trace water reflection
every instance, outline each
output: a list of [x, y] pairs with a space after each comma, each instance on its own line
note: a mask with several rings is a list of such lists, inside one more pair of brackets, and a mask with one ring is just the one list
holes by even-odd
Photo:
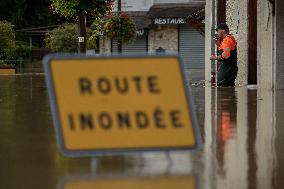
[[237, 108], [236, 93], [234, 88], [220, 88], [220, 89], [216, 91], [217, 99], [217, 132], [217, 146], [216, 144], [217, 157], [218, 165], [220, 169], [219, 171], [223, 173], [223, 175], [225, 170], [224, 165], [225, 161], [224, 156], [227, 148], [230, 142], [234, 137], [234, 135], [236, 127]]
[[[136, 179], [140, 186], [153, 178], [168, 179], [172, 184], [171, 179], [181, 176], [198, 178], [201, 188], [263, 189], [284, 189], [284, 151], [283, 147], [284, 141], [284, 91], [274, 91], [262, 89], [254, 90], [249, 90], [245, 88], [225, 88], [193, 87], [192, 90], [204, 144], [203, 148], [193, 153], [182, 152], [168, 153], [145, 153], [132, 156], [111, 156], [94, 159], [87, 158], [81, 159], [71, 159], [63, 157], [58, 151], [55, 139], [44, 77], [40, 75], [29, 75], [25, 76], [10, 76], [0, 77], [0, 164], [1, 168], [0, 175], [0, 188], [13, 188], [46, 189], [55, 188], [68, 177], [77, 178], [83, 175], [91, 175], [91, 183], [96, 178], [116, 180], [122, 176], [127, 183]], [[116, 174], [115, 178], [109, 177]]]
[[[63, 158], [58, 152], [56, 147], [54, 134], [45, 84], [44, 76], [28, 75], [30, 76], [10, 76], [0, 77], [0, 165], [0, 176], [1, 180], [0, 184], [0, 188], [18, 189], [21, 188], [56, 188], [59, 175], [74, 171], [71, 167], [74, 160]], [[81, 160], [79, 165], [75, 166], [77, 172], [84, 168], [88, 170], [88, 162]]]
[[119, 188], [128, 189], [145, 189], [143, 188], [152, 189], [172, 189], [176, 188], [181, 189], [197, 189], [197, 179], [193, 176], [168, 176], [142, 177], [138, 177], [140, 178], [130, 176], [127, 178], [123, 177], [119, 178], [120, 177], [99, 178], [90, 176], [82, 177], [66, 178], [59, 188], [62, 189], [92, 189], [96, 188], [103, 189], [115, 189]]
[[[283, 160], [283, 148], [278, 147], [281, 143], [283, 146], [283, 116], [279, 116], [283, 113], [283, 99], [277, 98], [278, 95], [283, 97], [284, 91], [273, 91], [264, 89], [252, 90], [248, 90], [245, 88], [221, 88], [217, 89], [205, 88], [205, 94], [206, 98], [205, 105], [205, 116], [204, 159], [205, 171], [202, 176], [206, 182], [203, 186], [213, 188], [247, 188], [251, 189], [260, 188], [283, 188], [283, 182], [284, 176], [280, 180], [279, 172], [283, 173], [283, 166], [279, 165], [279, 160]], [[213, 182], [210, 178], [214, 178]]]

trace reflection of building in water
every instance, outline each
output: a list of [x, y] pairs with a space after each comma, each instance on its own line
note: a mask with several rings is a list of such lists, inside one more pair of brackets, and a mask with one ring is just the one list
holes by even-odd
[[[204, 167], [204, 178], [205, 182], [204, 187], [213, 188], [248, 188], [252, 189], [257, 188], [273, 188], [273, 184], [275, 177], [276, 154], [283, 160], [284, 155], [279, 149], [275, 151], [275, 143], [284, 144], [275, 140], [281, 136], [275, 138], [275, 127], [283, 128], [278, 125], [276, 127], [275, 108], [280, 103], [275, 103], [275, 97], [273, 92], [269, 90], [249, 90], [242, 88], [220, 88], [216, 94], [213, 88], [206, 88], [205, 120]], [[278, 173], [277, 175], [278, 187], [282, 184]], [[279, 173], [284, 169], [278, 168]], [[284, 131], [282, 128], [282, 134]]]
[[[275, 184], [276, 188], [284, 188], [284, 172], [283, 174], [284, 166], [284, 153], [283, 149], [284, 141], [284, 115], [284, 92], [283, 90], [281, 91], [277, 91], [274, 95], [275, 103], [274, 101], [275, 112], [274, 116], [275, 120], [274, 123], [276, 126], [271, 133], [274, 138], [276, 135], [275, 144], [275, 149], [274, 151], [270, 150], [276, 154], [277, 160], [275, 160], [271, 158], [268, 159], [269, 161], [270, 162], [274, 160], [274, 166], [276, 167], [275, 176], [275, 180], [276, 180]], [[270, 143], [273, 143], [274, 141], [270, 139]], [[272, 120], [274, 120], [273, 117]]]
[[[257, 168], [257, 176], [258, 182], [263, 181], [257, 187], [261, 189], [272, 188], [273, 180], [275, 169], [275, 139], [277, 136], [275, 132], [276, 127], [275, 122], [275, 101], [274, 92], [271, 90], [258, 89], [257, 100], [258, 98], [257, 105], [257, 119], [256, 146], [255, 144], [257, 161], [256, 160]], [[283, 138], [283, 134], [281, 137]], [[282, 148], [283, 150], [283, 145]]]

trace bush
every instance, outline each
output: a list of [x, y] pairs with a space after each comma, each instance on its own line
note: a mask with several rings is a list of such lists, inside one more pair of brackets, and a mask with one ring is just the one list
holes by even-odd
[[15, 47], [14, 53], [13, 54], [13, 58], [16, 59], [20, 58], [20, 57], [24, 59], [31, 59], [31, 50], [29, 44], [26, 43], [21, 41], [17, 41]]
[[0, 21], [0, 59], [9, 59], [13, 58], [15, 49], [15, 33], [13, 29], [13, 25], [10, 23], [6, 21]]
[[[78, 39], [79, 35], [78, 30], [78, 25], [76, 24], [64, 24], [64, 25], [58, 28], [54, 29], [46, 34], [45, 39], [46, 47], [51, 49], [53, 51], [51, 52], [73, 53], [78, 52]], [[95, 48], [96, 46], [95, 40], [87, 40], [87, 44], [87, 48]], [[91, 34], [91, 30], [87, 28], [87, 39], [88, 39]]]

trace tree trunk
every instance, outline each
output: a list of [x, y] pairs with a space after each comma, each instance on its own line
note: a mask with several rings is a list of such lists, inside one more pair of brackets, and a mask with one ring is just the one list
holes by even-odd
[[86, 53], [86, 15], [85, 11], [82, 11], [79, 15], [79, 36], [78, 40], [79, 44], [79, 52], [82, 53]]

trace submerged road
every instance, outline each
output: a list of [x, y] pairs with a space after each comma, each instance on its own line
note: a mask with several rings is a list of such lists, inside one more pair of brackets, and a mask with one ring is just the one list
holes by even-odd
[[88, 188], [174, 188], [227, 189], [231, 188], [242, 189], [284, 189], [284, 91], [275, 91], [263, 89], [251, 90], [244, 87], [228, 88], [218, 88], [217, 92], [214, 88], [198, 86], [192, 89], [199, 124], [202, 135], [203, 147], [195, 152], [147, 153], [119, 156], [107, 156], [96, 158], [65, 158], [58, 152], [44, 75], [18, 75], [16, 76], [0, 76], [0, 188], [13, 189], [54, 189], [59, 188], [66, 189], [79, 188], [83, 189]]

